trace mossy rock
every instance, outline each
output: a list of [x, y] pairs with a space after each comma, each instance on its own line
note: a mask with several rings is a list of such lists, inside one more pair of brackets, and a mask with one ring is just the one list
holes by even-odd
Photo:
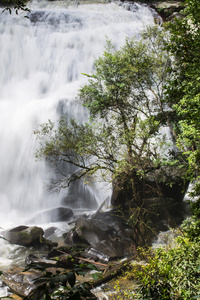
[[11, 244], [15, 244], [23, 246], [31, 246], [46, 245], [48, 242], [48, 240], [45, 240], [43, 237], [44, 232], [42, 228], [40, 227], [34, 226], [30, 227], [22, 225], [12, 229], [4, 231], [2, 234], [4, 238], [8, 240]]

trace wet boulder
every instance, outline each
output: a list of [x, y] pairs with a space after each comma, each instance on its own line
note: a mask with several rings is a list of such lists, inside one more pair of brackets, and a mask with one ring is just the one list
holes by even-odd
[[[87, 252], [98, 257], [101, 259], [108, 261], [115, 259], [124, 257], [131, 254], [134, 244], [134, 242], [129, 233], [126, 229], [126, 225], [121, 221], [121, 224], [116, 226], [110, 221], [110, 225], [100, 217], [101, 213], [94, 219], [89, 219], [81, 218], [77, 220], [76, 224], [74, 229], [70, 231], [66, 237], [65, 242], [67, 245], [78, 244], [78, 245], [83, 244], [88, 245]], [[109, 218], [112, 219], [111, 213]]]
[[175, 2], [167, 1], [158, 1], [158, 3], [156, 2], [152, 2], [151, 7], [156, 10], [159, 15], [161, 16], [164, 21], [171, 21], [175, 18], [179, 18], [179, 17], [183, 16], [182, 12], [185, 7], [183, 3], [180, 2], [182, 1], [173, 1]]
[[44, 268], [55, 267], [57, 265], [57, 261], [56, 260], [52, 260], [44, 258], [40, 258], [32, 254], [30, 254], [26, 257], [25, 261], [26, 265], [30, 265], [32, 264], [39, 265]]
[[67, 233], [64, 242], [65, 240], [66, 245], [72, 246], [75, 245], [80, 247], [84, 247], [89, 246], [89, 244], [85, 238], [81, 236], [80, 237], [76, 230], [77, 229], [73, 229], [71, 230]]
[[130, 241], [127, 241], [123, 239], [123, 238], [115, 237], [116, 238], [105, 240], [99, 241], [95, 246], [95, 252], [94, 249], [89, 250], [91, 254], [96, 254], [96, 256], [104, 258], [104, 260], [109, 261], [114, 260], [120, 258], [122, 258], [133, 255], [133, 242], [131, 246]]
[[89, 244], [93, 246], [97, 244], [100, 240], [104, 240], [109, 234], [112, 234], [113, 230], [112, 228], [102, 221], [94, 219], [87, 219], [81, 218], [77, 220], [76, 225], [76, 230], [78, 234], [78, 236], [83, 237]]
[[47, 271], [48, 271], [49, 268], [73, 268], [74, 263], [78, 263], [78, 262], [74, 257], [73, 260], [71, 255], [66, 253], [64, 254], [59, 253], [59, 255], [50, 259], [48, 258], [42, 257], [44, 258], [38, 257], [36, 256], [31, 254], [26, 257], [25, 262], [27, 266], [31, 265], [35, 265], [39, 266]]
[[[129, 178], [123, 173], [119, 174], [113, 183], [113, 191], [111, 199], [111, 205], [114, 207], [121, 207], [124, 211], [128, 211], [130, 207], [134, 208], [136, 205], [133, 197], [134, 193], [137, 193], [137, 198], [140, 199], [140, 204], [143, 205], [145, 201], [149, 202], [148, 198], [149, 199], [172, 199], [173, 204], [180, 203], [183, 201], [186, 192], [188, 188], [189, 182], [183, 179], [183, 175], [186, 170], [184, 168], [180, 169], [175, 167], [159, 167], [156, 169], [150, 165], [146, 165], [146, 173], [144, 177], [140, 177], [137, 172], [133, 173], [134, 185], [135, 191], [133, 192], [131, 183]], [[160, 204], [163, 205], [163, 203]]]
[[2, 232], [3, 237], [8, 240], [11, 244], [15, 244], [23, 246], [39, 246], [43, 245], [52, 246], [56, 246], [57, 244], [47, 240], [43, 237], [44, 232], [42, 228], [35, 226], [30, 227], [22, 225], [9, 230], [7, 230]]
[[[2, 282], [9, 287], [12, 292], [22, 297], [28, 296], [31, 292], [35, 290], [39, 285], [43, 284], [43, 282], [39, 281], [37, 283], [37, 278], [41, 277], [41, 272], [39, 272], [35, 270], [27, 271], [23, 271], [25, 270], [21, 268], [16, 266], [12, 266], [8, 271], [4, 272], [2, 276], [1, 277]], [[35, 298], [38, 299], [40, 298]]]
[[56, 227], [52, 227], [54, 226], [50, 227], [45, 230], [44, 231], [44, 237], [47, 238], [54, 234], [55, 232], [58, 228]]

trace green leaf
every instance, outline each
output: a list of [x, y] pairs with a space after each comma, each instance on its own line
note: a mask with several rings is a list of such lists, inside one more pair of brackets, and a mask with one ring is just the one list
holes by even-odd
[[102, 273], [98, 272], [94, 273], [90, 275], [92, 276], [94, 280], [98, 280], [98, 279], [102, 278]]
[[98, 268], [93, 264], [88, 264], [87, 267], [88, 268], [92, 270], [94, 270], [98, 271]]

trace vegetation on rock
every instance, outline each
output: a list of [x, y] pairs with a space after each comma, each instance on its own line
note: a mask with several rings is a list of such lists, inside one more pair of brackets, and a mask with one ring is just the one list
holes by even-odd
[[137, 299], [181, 299], [185, 300], [190, 299], [200, 299], [200, 244], [199, 233], [200, 235], [198, 214], [200, 213], [199, 206], [199, 200], [198, 203], [198, 209], [193, 210], [193, 216], [185, 221], [182, 229], [181, 236], [177, 238], [175, 244], [168, 248], [154, 250], [149, 259], [147, 264], [143, 266], [136, 276], [140, 281], [141, 285], [138, 289]]

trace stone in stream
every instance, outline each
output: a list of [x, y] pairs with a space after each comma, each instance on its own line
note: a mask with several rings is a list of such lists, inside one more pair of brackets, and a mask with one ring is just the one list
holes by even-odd
[[44, 232], [42, 228], [35, 226], [30, 227], [22, 225], [9, 230], [7, 230], [2, 232], [3, 237], [8, 240], [11, 244], [15, 244], [28, 247], [29, 246], [45, 246], [45, 245], [49, 247], [57, 246], [57, 243], [54, 243], [48, 240], [43, 237]]
[[55, 267], [57, 265], [57, 261], [55, 260], [51, 260], [44, 258], [39, 258], [36, 256], [32, 254], [30, 254], [26, 257], [25, 261], [26, 265], [34, 264], [39, 265], [42, 267], [46, 268], [44, 269], [51, 267]]
[[[88, 219], [82, 218], [78, 219], [76, 223], [75, 228], [70, 231], [66, 237], [65, 242], [68, 245], [78, 244], [79, 245], [83, 244], [88, 245], [87, 252], [104, 260], [108, 261], [128, 256], [132, 254], [134, 245], [134, 242], [129, 233], [126, 229], [126, 225], [116, 217], [115, 219], [111, 212], [108, 218], [109, 213], [104, 214], [105, 221], [100, 219], [101, 213], [100, 213], [93, 219]], [[109, 217], [111, 222], [109, 223]]]
[[43, 283], [41, 281], [37, 283], [37, 278], [41, 277], [41, 272], [39, 272], [35, 270], [28, 271], [24, 271], [24, 269], [16, 266], [12, 266], [7, 272], [3, 272], [3, 274], [1, 277], [2, 282], [8, 286], [12, 292], [22, 297], [23, 297], [27, 296], [30, 292], [34, 291], [37, 287]]
[[55, 232], [58, 228], [56, 227], [52, 227], [54, 226], [50, 227], [44, 230], [44, 237], [47, 238], [54, 234]]
[[25, 262], [27, 266], [32, 265], [37, 265], [45, 269], [46, 270], [49, 268], [73, 268], [73, 266], [75, 262], [77, 263], [79, 262], [75, 259], [72, 260], [72, 256], [66, 253], [67, 254], [62, 254], [60, 253], [59, 255], [51, 259], [45, 258], [40, 258], [32, 254], [28, 255], [25, 260]]

